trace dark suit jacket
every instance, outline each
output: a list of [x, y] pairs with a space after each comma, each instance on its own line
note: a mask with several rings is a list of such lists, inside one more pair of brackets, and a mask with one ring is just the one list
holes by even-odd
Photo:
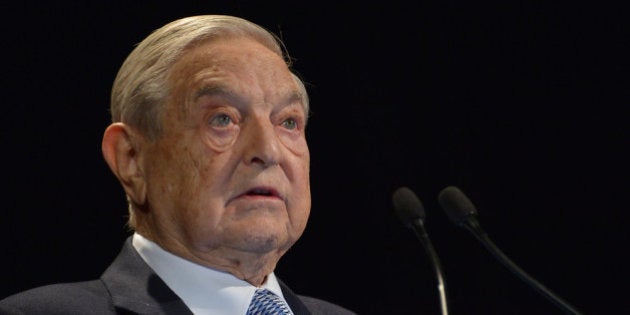
[[[183, 302], [142, 259], [133, 247], [129, 238], [125, 243], [121, 251], [115, 260], [102, 275], [100, 279], [91, 281], [48, 285], [19, 293], [0, 301], [0, 314], [179, 314], [192, 314]], [[283, 283], [279, 280], [285, 298], [295, 315], [310, 314], [355, 314], [348, 310], [334, 304], [321, 300], [295, 294]]]

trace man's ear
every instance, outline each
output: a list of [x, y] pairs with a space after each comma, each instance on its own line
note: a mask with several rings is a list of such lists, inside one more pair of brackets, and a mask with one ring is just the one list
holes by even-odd
[[143, 205], [146, 200], [146, 183], [140, 159], [140, 145], [144, 142], [138, 134], [127, 125], [120, 123], [113, 123], [104, 132], [102, 143], [102, 152], [105, 160], [114, 174], [119, 180], [129, 198], [137, 205]]

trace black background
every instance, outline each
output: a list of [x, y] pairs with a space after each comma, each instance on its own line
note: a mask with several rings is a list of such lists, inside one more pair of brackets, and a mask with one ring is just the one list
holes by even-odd
[[439, 314], [436, 280], [424, 251], [412, 232], [404, 228], [392, 213], [391, 193], [400, 186], [411, 187], [423, 201], [427, 214], [426, 226], [444, 266], [452, 314], [555, 314], [560, 312], [495, 261], [467, 231], [452, 225], [437, 203], [437, 194], [448, 185], [460, 186], [478, 206], [482, 225], [496, 244], [522, 268], [586, 314], [624, 313], [630, 311], [625, 292], [628, 280], [628, 208], [625, 196], [628, 189], [628, 121], [626, 112], [629, 102], [630, 11], [614, 2], [495, 1], [435, 1], [406, 4], [393, 2], [321, 2], [203, 1], [162, 4], [152, 1], [103, 2], [61, 1], [48, 4], [2, 4], [2, 90], [0, 123], [3, 181], [0, 232], [3, 241], [0, 298], [37, 285], [97, 278], [115, 256], [128, 233], [124, 227], [126, 208], [123, 191], [101, 157], [100, 138], [108, 122], [109, 90], [119, 66], [135, 44], [155, 29], [179, 17], [201, 14], [230, 14], [245, 17], [281, 35], [296, 61], [294, 66], [310, 86], [312, 114], [307, 133], [311, 151], [312, 213], [305, 235], [278, 265], [277, 274], [297, 292], [320, 297], [343, 305], [362, 314]]

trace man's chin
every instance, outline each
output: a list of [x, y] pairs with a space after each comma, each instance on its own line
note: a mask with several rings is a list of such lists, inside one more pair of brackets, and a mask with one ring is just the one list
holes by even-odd
[[279, 235], [267, 233], [262, 234], [250, 234], [242, 240], [241, 245], [241, 249], [248, 252], [260, 254], [264, 254], [274, 252], [281, 250], [286, 247], [286, 237], [280, 237]]

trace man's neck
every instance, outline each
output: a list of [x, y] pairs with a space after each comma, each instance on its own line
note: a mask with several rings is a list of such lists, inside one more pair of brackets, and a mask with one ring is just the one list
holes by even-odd
[[228, 248], [217, 248], [196, 251], [191, 249], [175, 239], [166, 237], [156, 237], [156, 235], [145, 231], [136, 232], [156, 244], [166, 251], [197, 264], [232, 274], [237, 278], [247, 282], [257, 287], [262, 286], [266, 281], [268, 276], [275, 268], [279, 259], [286, 250], [280, 251], [281, 250], [264, 253], [257, 253], [245, 252]]

